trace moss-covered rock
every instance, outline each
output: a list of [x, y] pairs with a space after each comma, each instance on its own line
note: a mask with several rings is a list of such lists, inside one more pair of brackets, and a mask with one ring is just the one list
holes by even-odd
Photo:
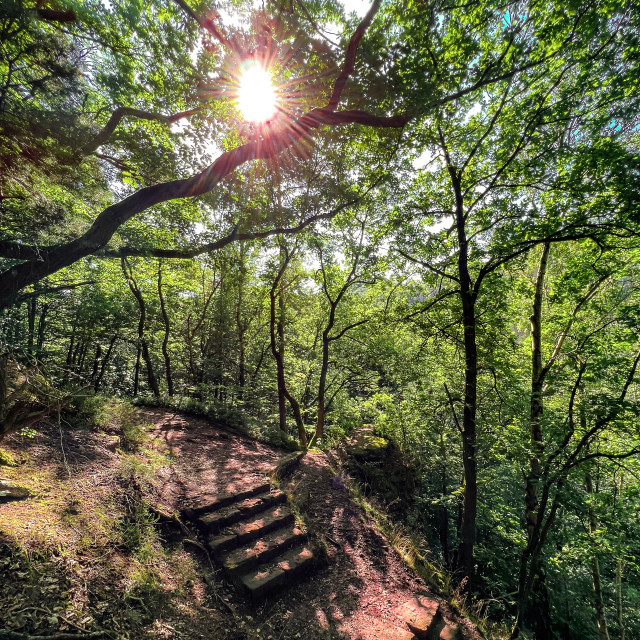
[[10, 500], [24, 499], [29, 497], [31, 494], [27, 488], [9, 481], [0, 479], [0, 502], [4, 502]]
[[357, 433], [354, 439], [347, 444], [347, 453], [359, 461], [382, 460], [387, 456], [391, 442], [389, 440], [375, 435], [368, 431], [363, 431]]
[[19, 462], [8, 452], [0, 449], [0, 466], [4, 466], [13, 467], [18, 466]]
[[389, 513], [402, 516], [411, 508], [415, 495], [417, 472], [410, 455], [402, 453], [395, 442], [375, 434], [373, 427], [365, 426], [355, 432], [345, 446], [348, 457], [345, 465], [349, 473], [361, 483], [365, 495], [375, 494], [380, 502], [390, 508]]

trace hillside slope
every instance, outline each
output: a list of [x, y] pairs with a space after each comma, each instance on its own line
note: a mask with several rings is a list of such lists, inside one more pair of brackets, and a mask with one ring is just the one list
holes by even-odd
[[319, 560], [312, 572], [295, 585], [255, 602], [235, 586], [205, 551], [206, 540], [167, 517], [223, 493], [238, 492], [265, 479], [285, 452], [201, 419], [162, 410], [148, 410], [138, 415], [142, 422], [135, 442], [116, 424], [107, 425], [104, 432], [45, 425], [34, 439], [10, 438], [4, 448], [23, 462], [15, 467], [1, 467], [0, 476], [23, 483], [33, 494], [28, 500], [0, 504], [0, 565], [6, 578], [0, 586], [0, 629], [35, 635], [105, 631], [110, 637], [131, 638], [296, 639], [300, 638], [401, 639], [426, 636], [406, 623], [431, 605], [439, 616], [428, 633], [434, 638], [458, 628], [459, 636], [470, 640], [480, 637], [469, 622], [460, 619], [410, 570], [336, 476], [335, 460], [320, 452], [309, 453], [290, 477], [280, 482], [302, 527], [308, 530]]

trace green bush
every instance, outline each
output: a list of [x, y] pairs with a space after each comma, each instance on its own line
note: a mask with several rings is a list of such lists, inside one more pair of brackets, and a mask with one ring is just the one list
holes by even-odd
[[68, 422], [75, 426], [94, 427], [92, 426], [104, 427], [109, 423], [111, 414], [111, 406], [113, 402], [109, 397], [99, 394], [95, 395], [79, 395], [75, 396], [73, 403], [67, 415], [65, 416]]

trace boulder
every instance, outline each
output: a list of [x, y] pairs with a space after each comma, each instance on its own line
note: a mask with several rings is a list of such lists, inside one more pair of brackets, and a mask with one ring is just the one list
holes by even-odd
[[390, 441], [382, 437], [377, 436], [367, 430], [361, 430], [355, 434], [355, 437], [347, 444], [346, 448], [349, 455], [360, 461], [383, 460], [387, 455], [390, 444]]
[[0, 502], [4, 502], [12, 500], [24, 499], [30, 497], [31, 493], [27, 488], [8, 481], [0, 479]]

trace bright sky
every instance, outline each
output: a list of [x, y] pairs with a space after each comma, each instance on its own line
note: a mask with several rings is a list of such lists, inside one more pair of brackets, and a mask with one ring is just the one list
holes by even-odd
[[342, 0], [342, 3], [345, 8], [346, 12], [349, 13], [353, 11], [360, 17], [364, 16], [367, 11], [371, 5], [371, 0]]

